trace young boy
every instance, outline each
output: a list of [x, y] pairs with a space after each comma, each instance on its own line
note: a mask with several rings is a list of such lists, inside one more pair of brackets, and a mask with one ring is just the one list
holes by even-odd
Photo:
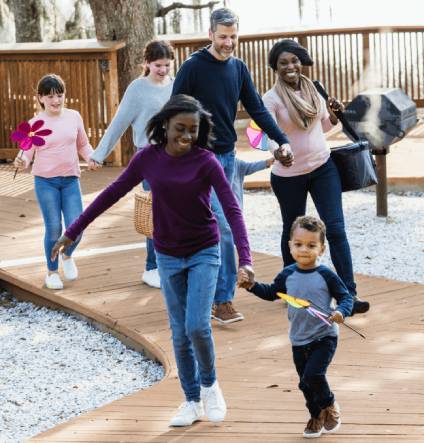
[[[327, 267], [318, 263], [325, 249], [325, 225], [321, 220], [308, 216], [297, 217], [291, 228], [289, 245], [291, 253], [296, 262], [279, 273], [272, 284], [255, 283], [249, 285], [247, 277], [240, 285], [262, 299], [272, 301], [278, 299], [277, 292], [284, 293], [311, 301], [316, 308], [322, 312], [332, 312], [328, 319], [331, 323], [330, 327], [320, 319], [311, 315], [305, 310], [288, 306], [288, 316], [290, 323], [289, 335], [291, 340], [294, 363], [300, 379], [299, 387], [306, 400], [306, 404], [311, 416], [302, 435], [307, 438], [320, 437], [322, 433], [336, 432], [341, 424], [340, 409], [326, 379], [326, 372], [337, 347], [338, 327], [337, 323], [342, 323], [352, 310], [353, 300], [347, 289], [339, 277]], [[332, 302], [333, 297], [337, 302], [337, 308], [333, 309]]]

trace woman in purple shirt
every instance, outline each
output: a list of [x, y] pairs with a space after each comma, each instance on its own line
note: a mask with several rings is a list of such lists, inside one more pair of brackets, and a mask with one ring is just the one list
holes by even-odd
[[210, 116], [196, 99], [186, 95], [177, 95], [172, 97], [148, 123], [146, 129], [150, 142], [155, 142], [135, 154], [125, 171], [110, 185], [106, 188], [67, 230], [54, 247], [52, 255], [68, 247], [91, 222], [143, 180], [147, 180], [151, 186], [154, 229], [153, 239], [163, 291], [167, 307], [179, 377], [186, 399], [170, 422], [171, 426], [187, 426], [200, 419], [205, 413], [210, 421], [217, 422], [224, 420], [226, 413], [226, 404], [216, 378], [214, 347], [210, 319], [220, 261], [218, 225], [210, 206], [211, 189], [215, 190], [232, 231], [239, 256], [239, 273], [244, 269], [253, 280], [253, 272], [247, 233], [239, 206], [219, 162], [209, 148], [212, 125]]

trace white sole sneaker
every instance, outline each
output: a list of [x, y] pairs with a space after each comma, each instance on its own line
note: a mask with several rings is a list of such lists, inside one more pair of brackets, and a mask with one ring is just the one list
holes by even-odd
[[175, 427], [180, 427], [189, 426], [196, 422], [200, 420], [204, 414], [204, 411], [202, 402], [186, 401], [181, 404], [178, 409], [177, 413], [171, 418], [170, 422], [170, 426]]
[[61, 259], [62, 263], [62, 268], [64, 276], [65, 279], [69, 281], [76, 280], [78, 277], [78, 270], [75, 264], [75, 260], [71, 257], [67, 259], [64, 259], [62, 255]]
[[63, 282], [60, 278], [59, 274], [55, 272], [49, 275], [46, 275], [45, 280], [45, 286], [49, 289], [59, 290], [64, 288]]
[[201, 398], [203, 402], [205, 410], [208, 420], [214, 423], [218, 423], [224, 420], [226, 415], [227, 409], [226, 403], [221, 390], [217, 381], [210, 387], [201, 387]]

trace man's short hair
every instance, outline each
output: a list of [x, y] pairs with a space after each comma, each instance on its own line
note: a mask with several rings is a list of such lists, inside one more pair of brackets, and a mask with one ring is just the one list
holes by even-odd
[[220, 8], [213, 11], [210, 17], [210, 28], [213, 33], [217, 30], [217, 26], [220, 25], [228, 26], [239, 25], [239, 19], [237, 15], [231, 10], [227, 8]]

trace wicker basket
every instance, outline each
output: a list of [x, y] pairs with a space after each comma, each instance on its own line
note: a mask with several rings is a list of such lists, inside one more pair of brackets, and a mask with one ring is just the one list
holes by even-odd
[[152, 203], [152, 197], [151, 192], [137, 191], [135, 195], [134, 220], [135, 228], [137, 232], [144, 235], [149, 238], [153, 238], [153, 226]]

